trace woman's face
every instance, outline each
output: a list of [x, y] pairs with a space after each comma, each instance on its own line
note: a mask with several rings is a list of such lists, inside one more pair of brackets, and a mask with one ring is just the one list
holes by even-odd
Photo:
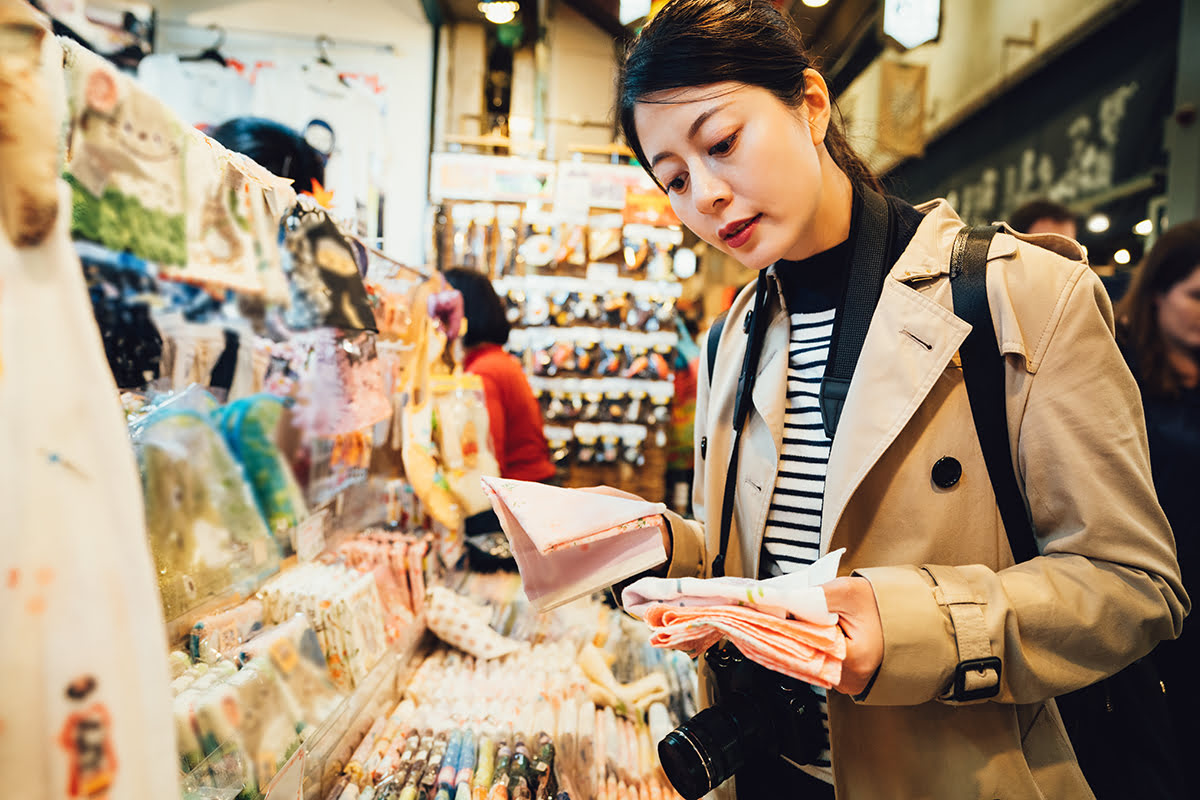
[[[635, 106], [634, 117], [637, 133], [654, 175], [667, 190], [673, 210], [697, 236], [754, 270], [762, 269], [780, 259], [799, 260], [838, 244], [847, 237], [849, 225], [849, 184], [826, 153], [823, 142], [829, 119], [829, 101], [825, 84], [815, 72], [809, 71], [804, 105], [793, 109], [763, 88], [730, 82], [658, 92]], [[844, 185], [844, 207], [829, 202], [841, 180]]]
[[1167, 291], [1157, 296], [1159, 327], [1169, 346], [1190, 350], [1200, 349], [1200, 264], [1189, 276], [1178, 282]]

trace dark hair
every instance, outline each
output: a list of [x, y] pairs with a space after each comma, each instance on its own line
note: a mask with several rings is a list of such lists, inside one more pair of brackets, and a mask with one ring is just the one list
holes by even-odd
[[1156, 299], [1190, 276], [1200, 265], [1200, 219], [1172, 227], [1161, 236], [1137, 268], [1128, 291], [1117, 307], [1118, 337], [1130, 357], [1136, 359], [1135, 367], [1143, 392], [1150, 396], [1177, 397], [1181, 390], [1180, 378], [1168, 361], [1165, 340], [1160, 328]]
[[[670, 0], [628, 46], [618, 77], [617, 115], [624, 137], [645, 170], [650, 174], [650, 165], [639, 140], [634, 121], [634, 106], [648, 95], [667, 90], [695, 87], [729, 81], [767, 89], [789, 107], [796, 108], [803, 104], [806, 81], [804, 71], [812, 65], [796, 23], [765, 0]], [[850, 146], [840, 128], [831, 115], [824, 142], [833, 161], [854, 182], [883, 191], [877, 178]]]
[[210, 137], [230, 150], [244, 154], [274, 174], [286, 178], [292, 179], [297, 192], [312, 192], [314, 180], [325, 184], [325, 156], [305, 140], [302, 134], [291, 128], [270, 120], [256, 117], [239, 117], [226, 121], [209, 132]]
[[1057, 222], [1075, 221], [1076, 216], [1069, 208], [1062, 204], [1046, 198], [1039, 198], [1024, 203], [1011, 213], [1009, 217], [1009, 225], [1018, 232], [1027, 233], [1036, 222], [1043, 219], [1047, 219]]
[[486, 275], [468, 268], [453, 268], [443, 273], [448, 283], [463, 295], [464, 315], [467, 321], [467, 328], [463, 338], [463, 346], [470, 347], [485, 342], [502, 345], [507, 342], [511, 326], [507, 319], [504, 305]]

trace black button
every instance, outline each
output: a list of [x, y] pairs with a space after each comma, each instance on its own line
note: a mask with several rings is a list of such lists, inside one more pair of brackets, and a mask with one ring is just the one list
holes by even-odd
[[700, 446], [701, 459], [704, 460], [706, 456], [707, 446], [707, 437], [702, 436]]
[[962, 473], [962, 467], [958, 460], [949, 455], [938, 460], [932, 467], [931, 476], [934, 483], [939, 487], [944, 489], [952, 487], [960, 480]]

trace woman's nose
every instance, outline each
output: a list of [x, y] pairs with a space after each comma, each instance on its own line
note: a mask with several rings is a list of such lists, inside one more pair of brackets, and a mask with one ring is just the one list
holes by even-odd
[[694, 197], [697, 209], [701, 213], [710, 214], [718, 212], [726, 206], [731, 201], [731, 193], [729, 185], [723, 179], [711, 173], [704, 173], [698, 176], [694, 174], [692, 178], [694, 183]]

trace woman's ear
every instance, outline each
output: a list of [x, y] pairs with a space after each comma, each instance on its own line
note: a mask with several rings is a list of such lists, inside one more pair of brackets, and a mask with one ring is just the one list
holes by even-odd
[[811, 67], [804, 71], [805, 84], [804, 95], [804, 111], [807, 116], [814, 147], [823, 144], [830, 122], [832, 105], [829, 89], [822, 75]]

